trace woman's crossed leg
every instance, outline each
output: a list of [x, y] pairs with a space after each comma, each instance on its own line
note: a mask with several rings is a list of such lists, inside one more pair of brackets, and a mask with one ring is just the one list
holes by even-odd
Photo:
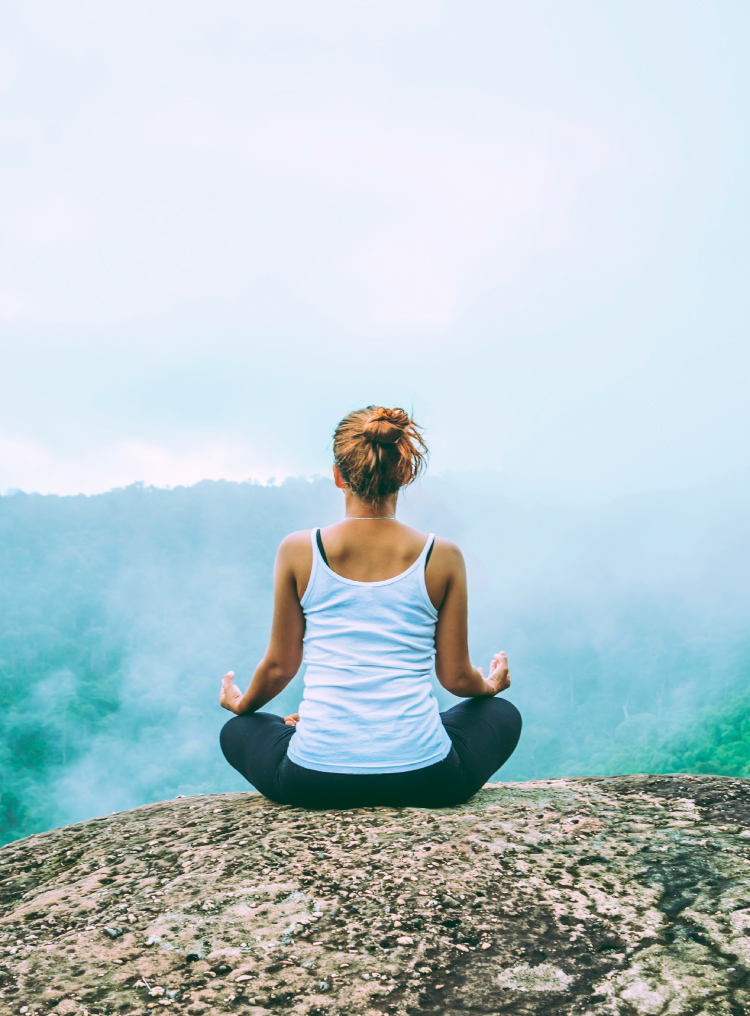
[[522, 721], [518, 710], [507, 699], [488, 697], [466, 699], [440, 715], [453, 747], [445, 759], [424, 768], [402, 772], [365, 775], [327, 772], [303, 768], [287, 758], [287, 748], [295, 728], [285, 724], [283, 717], [274, 714], [261, 712], [234, 717], [224, 726], [221, 733], [221, 748], [228, 762], [265, 796], [277, 802], [312, 808], [342, 808], [375, 805], [443, 807], [466, 802], [508, 760], [518, 743]]

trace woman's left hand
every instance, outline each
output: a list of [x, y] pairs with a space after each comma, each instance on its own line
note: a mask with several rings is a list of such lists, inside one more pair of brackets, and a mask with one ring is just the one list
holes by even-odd
[[296, 726], [300, 719], [299, 713], [294, 713], [284, 718], [284, 724], [294, 727]]
[[243, 697], [241, 691], [234, 684], [234, 672], [229, 671], [223, 678], [220, 696], [220, 705], [224, 708], [234, 713], [238, 712], [239, 705]]

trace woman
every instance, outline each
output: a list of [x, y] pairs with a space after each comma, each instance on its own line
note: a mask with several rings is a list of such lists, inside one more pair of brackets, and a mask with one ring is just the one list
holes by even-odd
[[[274, 617], [269, 647], [244, 695], [234, 684], [232, 671], [224, 677], [219, 703], [236, 715], [221, 731], [221, 746], [227, 761], [264, 795], [279, 803], [326, 808], [378, 805], [447, 806], [467, 801], [511, 755], [520, 736], [521, 718], [513, 704], [494, 696], [511, 685], [505, 653], [496, 653], [487, 677], [470, 663], [467, 644], [467, 590], [463, 558], [455, 544], [417, 531], [395, 520], [398, 491], [417, 478], [428, 453], [417, 426], [403, 410], [371, 406], [344, 417], [334, 433], [334, 481], [345, 494], [345, 520], [327, 528], [291, 534], [281, 543], [276, 560]], [[285, 718], [258, 710], [281, 692], [297, 673], [304, 656], [306, 665], [304, 694], [299, 713]], [[441, 714], [429, 681], [433, 664], [442, 687], [465, 700]]]

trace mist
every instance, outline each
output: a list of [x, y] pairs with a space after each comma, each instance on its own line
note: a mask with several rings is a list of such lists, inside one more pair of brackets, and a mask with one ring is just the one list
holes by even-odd
[[[270, 629], [273, 557], [286, 532], [334, 522], [341, 516], [341, 496], [328, 479], [290, 479], [278, 485], [208, 481], [171, 491], [136, 485], [88, 498], [17, 494], [1, 498], [0, 767], [0, 830], [3, 839], [177, 795], [249, 789], [219, 753], [218, 732], [229, 715], [217, 705], [221, 674], [232, 668], [244, 687], [263, 653]], [[503, 780], [643, 770], [750, 774], [746, 721], [750, 650], [746, 621], [750, 608], [750, 541], [746, 521], [750, 500], [744, 481], [619, 499], [593, 506], [562, 502], [554, 493], [519, 489], [496, 473], [453, 473], [428, 478], [401, 495], [400, 519], [458, 542], [467, 558], [470, 599], [470, 645], [473, 663], [486, 667], [493, 653], [504, 648], [510, 659], [512, 687], [506, 694], [524, 714], [524, 730], [518, 750], [499, 775]], [[301, 697], [301, 673], [267, 709], [291, 713]], [[456, 700], [434, 683], [442, 708]]]

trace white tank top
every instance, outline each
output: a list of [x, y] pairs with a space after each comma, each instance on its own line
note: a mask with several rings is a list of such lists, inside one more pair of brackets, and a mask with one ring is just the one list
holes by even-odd
[[391, 579], [364, 583], [337, 575], [324, 561], [317, 546], [318, 530], [311, 531], [313, 559], [311, 576], [301, 604], [306, 620], [304, 694], [299, 710], [300, 720], [289, 743], [288, 758], [301, 766], [318, 771], [365, 774], [407, 771], [431, 765], [445, 758], [453, 746], [442, 724], [430, 681], [435, 652], [435, 628], [438, 615], [428, 596], [424, 579], [425, 561], [435, 536], [431, 533], [419, 557], [410, 568]]

